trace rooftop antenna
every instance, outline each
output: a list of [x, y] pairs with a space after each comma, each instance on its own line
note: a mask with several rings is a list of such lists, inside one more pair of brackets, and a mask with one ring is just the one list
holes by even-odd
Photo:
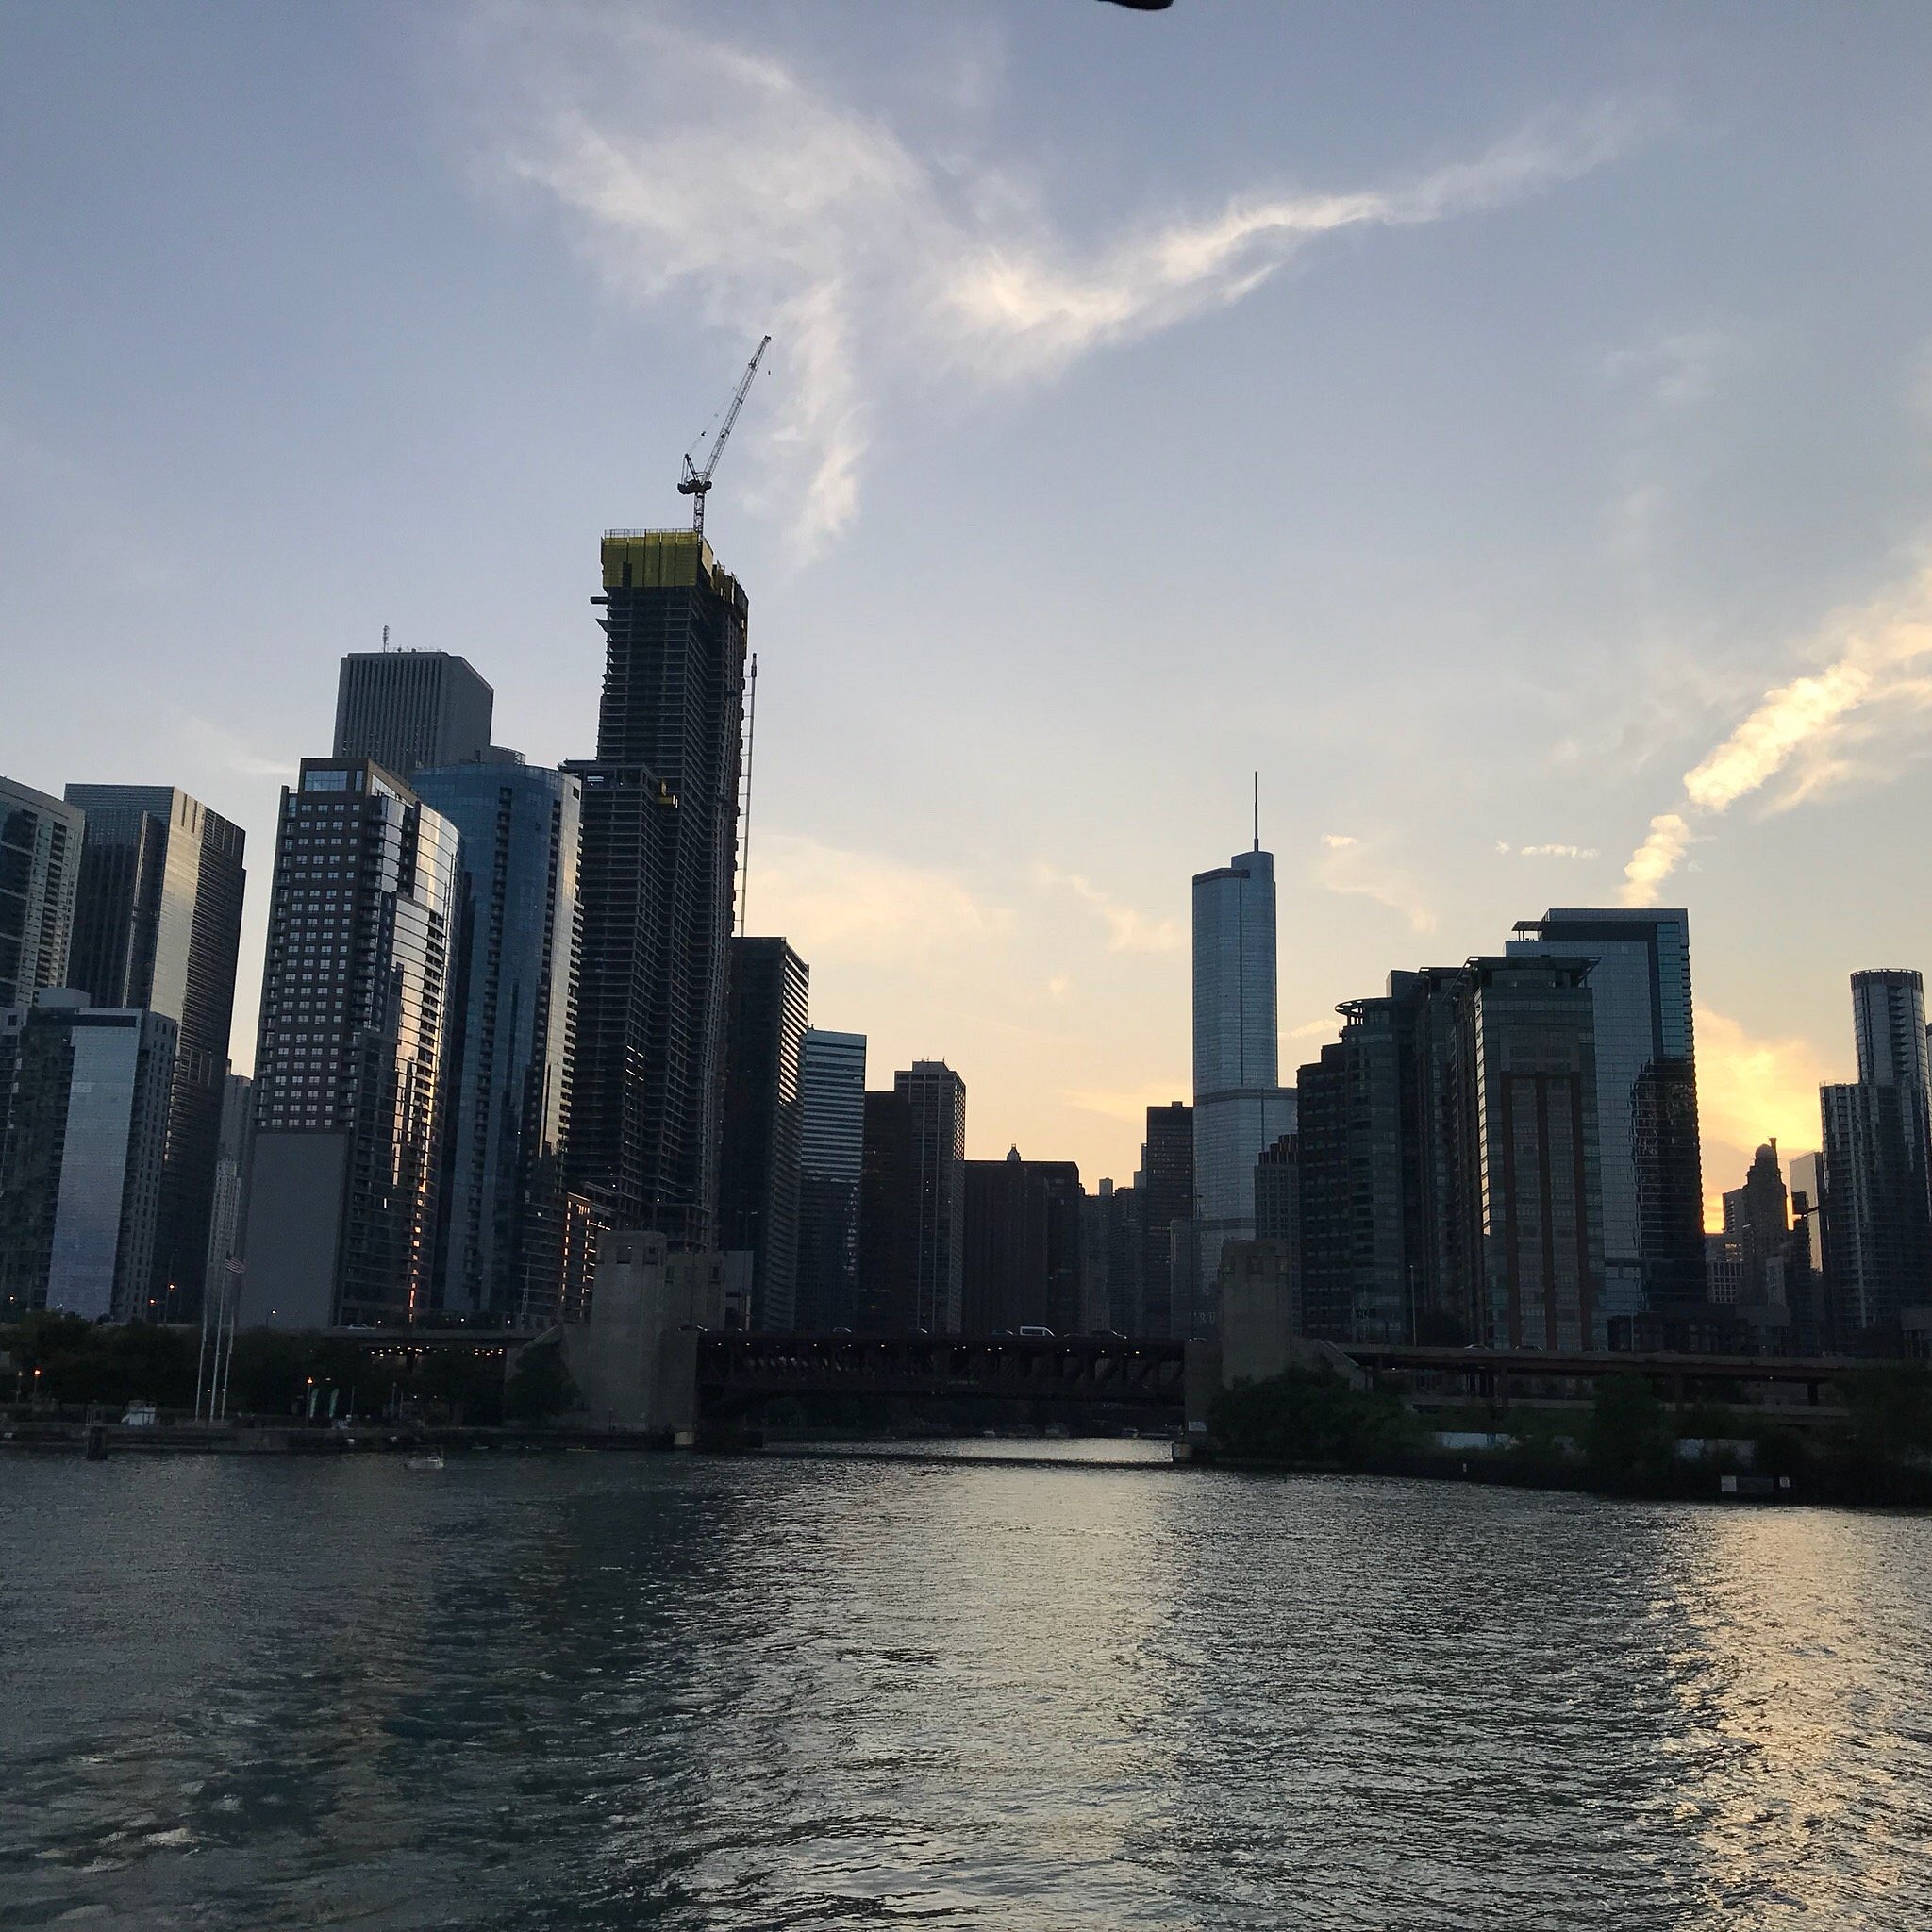
[[389, 625], [385, 624], [382, 630], [382, 651], [387, 653], [389, 649], [391, 630]]
[[744, 792], [742, 811], [741, 859], [739, 902], [740, 918], [739, 932], [741, 939], [748, 932], [748, 891], [753, 763], [755, 750], [758, 656], [753, 652], [750, 660], [748, 678], [747, 736], [744, 767]]
[[1260, 850], [1258, 808], [1258, 770], [1254, 773], [1254, 849], [1257, 854]]

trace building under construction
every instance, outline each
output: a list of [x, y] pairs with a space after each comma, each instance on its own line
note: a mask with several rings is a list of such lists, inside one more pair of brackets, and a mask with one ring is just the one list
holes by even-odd
[[590, 1198], [606, 1225], [659, 1230], [677, 1246], [708, 1247], [716, 1239], [728, 939], [732, 933], [746, 661], [747, 598], [698, 531], [608, 531], [602, 541], [602, 608], [608, 649], [595, 758], [566, 767], [582, 779], [582, 957], [570, 1159], [573, 1191]]

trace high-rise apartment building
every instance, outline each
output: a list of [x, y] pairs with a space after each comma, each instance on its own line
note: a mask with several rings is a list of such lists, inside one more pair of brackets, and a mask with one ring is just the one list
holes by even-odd
[[[1128, 1332], [1157, 1338], [1186, 1334], [1186, 1305], [1192, 1278], [1192, 1247], [1187, 1232], [1191, 1226], [1195, 1208], [1195, 1144], [1192, 1108], [1184, 1102], [1147, 1108], [1141, 1174], [1142, 1253], [1140, 1307]], [[1182, 1324], [1175, 1327], [1176, 1278], [1181, 1285]]]
[[1260, 850], [1257, 840], [1254, 850], [1235, 855], [1227, 866], [1197, 874], [1192, 881], [1192, 996], [1194, 1167], [1196, 1266], [1190, 1307], [1173, 1311], [1176, 1335], [1211, 1333], [1222, 1243], [1254, 1237], [1253, 1169], [1263, 1149], [1296, 1125], [1294, 1092], [1278, 1086], [1275, 892], [1272, 854]]
[[142, 1010], [92, 1008], [84, 993], [70, 989], [42, 989], [32, 1005], [0, 1013], [0, 1322], [43, 1307], [95, 1320], [163, 1319], [152, 1296], [153, 1254], [158, 1225], [177, 1027], [165, 1015]]
[[152, 1296], [172, 1321], [197, 1313], [205, 1273], [234, 999], [244, 889], [244, 835], [241, 828], [175, 788], [76, 783], [66, 788], [66, 802], [83, 812], [86, 826], [67, 978], [99, 1008], [150, 1008], [176, 1023], [177, 1046]]
[[1605, 1346], [1592, 1025], [1587, 958], [1474, 958], [1460, 966], [1391, 974], [1385, 996], [1344, 1003], [1342, 1038], [1299, 1073], [1300, 1125], [1296, 1138], [1302, 1315], [1310, 1333], [1340, 1341], [1413, 1341], [1574, 1349]]
[[1923, 977], [1915, 970], [1889, 969], [1854, 974], [1852, 986], [1858, 1081], [1821, 1089], [1825, 1321], [1836, 1347], [1896, 1347], [1909, 1315], [1922, 1322], [1932, 1309], [1932, 1104], [1928, 1097]]
[[461, 897], [457, 828], [373, 759], [304, 759], [295, 789], [282, 791], [258, 1046], [255, 1136], [246, 1235], [242, 1324], [302, 1328], [408, 1322], [431, 1309], [439, 1169]]
[[797, 1328], [802, 1114], [800, 1073], [808, 1018], [808, 969], [782, 938], [735, 938], [730, 941], [721, 1177], [721, 1247], [752, 1256], [752, 1323], [765, 1331], [789, 1332]]
[[462, 938], [455, 978], [434, 1282], [434, 1302], [444, 1310], [530, 1327], [557, 1320], [563, 1293], [565, 1244], [564, 1166], [575, 1045], [575, 990], [580, 941], [577, 901], [582, 786], [573, 774], [524, 763], [516, 754], [493, 748], [482, 760], [418, 771], [411, 790], [460, 835]]
[[1014, 1332], [1028, 1326], [1045, 1326], [1057, 1334], [1072, 1334], [1080, 1324], [1082, 1191], [1076, 1163], [1024, 1160], [1015, 1147], [1002, 1161], [970, 1160], [964, 1164], [963, 1329], [970, 1334]]
[[1597, 1104], [1601, 1145], [1606, 1308], [1610, 1319], [1687, 1307], [1705, 1299], [1703, 1201], [1687, 911], [1676, 909], [1565, 908], [1518, 924], [1507, 955], [1588, 958], [1594, 962], [1588, 980], [1594, 1004]]
[[602, 547], [604, 626], [608, 646], [595, 759], [566, 767], [583, 779], [583, 950], [571, 1154], [573, 1187], [597, 1203], [611, 1225], [662, 1231], [674, 1245], [706, 1250], [715, 1245], [723, 1097], [727, 944], [732, 925], [748, 607], [744, 592], [696, 533], [685, 531], [608, 532]]
[[801, 1332], [823, 1333], [854, 1326], [858, 1311], [861, 1181], [864, 1170], [866, 1036], [808, 1027], [800, 1046], [800, 1185], [795, 1319]]
[[37, 991], [66, 985], [83, 838], [83, 817], [75, 808], [16, 782], [0, 776], [0, 1010], [30, 1005]]
[[494, 691], [464, 658], [442, 651], [386, 651], [345, 654], [341, 665], [333, 757], [340, 760], [370, 759], [408, 782], [420, 768], [451, 766], [482, 757], [490, 746]]

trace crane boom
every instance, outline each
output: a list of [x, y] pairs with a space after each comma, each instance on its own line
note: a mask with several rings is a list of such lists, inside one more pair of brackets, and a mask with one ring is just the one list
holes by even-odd
[[683, 458], [683, 475], [677, 485], [678, 491], [693, 498], [693, 531], [703, 533], [706, 497], [711, 486], [713, 473], [729, 439], [751, 385], [772, 339], [768, 333], [762, 338], [743, 374], [724, 415], [724, 421], [702, 469], [695, 467], [688, 451]]

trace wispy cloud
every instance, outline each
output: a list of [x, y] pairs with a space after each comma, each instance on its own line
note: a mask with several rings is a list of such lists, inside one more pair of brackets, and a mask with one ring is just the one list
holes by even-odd
[[1585, 847], [1571, 843], [1538, 843], [1512, 847], [1507, 841], [1498, 841], [1495, 848], [1498, 854], [1507, 856], [1512, 853], [1524, 858], [1553, 858], [1570, 859], [1593, 859], [1601, 856], [1597, 847]]
[[798, 549], [808, 555], [842, 530], [858, 510], [860, 473], [883, 391], [931, 388], [937, 372], [990, 383], [1055, 374], [1087, 354], [1241, 300], [1315, 241], [1351, 229], [1415, 227], [1517, 201], [1601, 166], [1648, 129], [1647, 114], [1613, 106], [1540, 119], [1472, 158], [1387, 185], [1322, 193], [1244, 190], [1208, 214], [1134, 224], [1094, 244], [1068, 238], [1041, 212], [1039, 192], [1009, 164], [931, 148], [775, 56], [646, 15], [505, 6], [482, 15], [476, 64], [497, 162], [573, 215], [593, 267], [620, 291], [648, 305], [675, 299], [741, 336], [766, 316], [774, 337], [777, 426], [764, 436], [771, 496], [786, 510]]
[[1353, 834], [1323, 834], [1321, 841], [1324, 851], [1312, 869], [1313, 881], [1320, 888], [1342, 895], [1365, 897], [1401, 914], [1415, 933], [1427, 934], [1436, 930], [1437, 917], [1413, 877], [1402, 868], [1384, 865], [1375, 858], [1373, 849]]
[[1886, 779], [1923, 749], [1924, 720], [1932, 709], [1932, 569], [1926, 569], [1903, 593], [1839, 614], [1812, 643], [1824, 668], [1774, 688], [1684, 778], [1685, 808], [1653, 818], [1649, 834], [1625, 867], [1625, 904], [1650, 905], [1694, 836], [1685, 811], [1715, 816], [1770, 787], [1770, 808], [1783, 809], [1853, 779]]
[[1067, 1106], [1110, 1118], [1140, 1123], [1144, 1121], [1146, 1110], [1150, 1106], [1162, 1106], [1186, 1095], [1186, 1082], [1177, 1082], [1165, 1086], [1121, 1091], [1111, 1090], [1060, 1090], [1057, 1097]]
[[1082, 876], [1061, 872], [1042, 861], [1035, 867], [1035, 883], [1046, 890], [1064, 890], [1100, 915], [1108, 931], [1108, 948], [1112, 952], [1163, 952], [1177, 949], [1182, 943], [1181, 926], [1174, 920], [1158, 920], [1115, 898]]

